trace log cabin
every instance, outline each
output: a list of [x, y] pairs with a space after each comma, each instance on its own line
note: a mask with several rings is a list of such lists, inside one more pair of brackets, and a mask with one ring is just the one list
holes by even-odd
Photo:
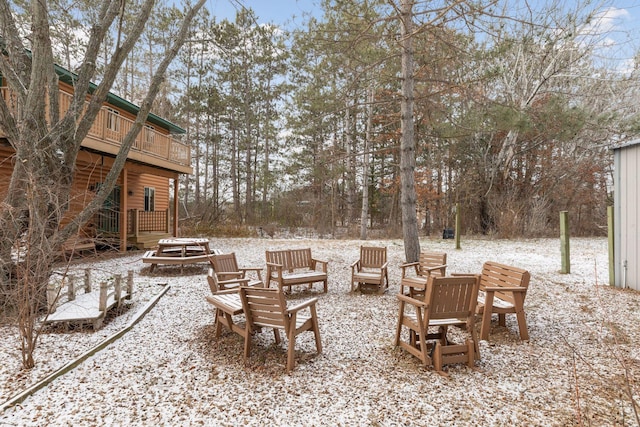
[[[82, 232], [97, 244], [117, 248], [124, 252], [129, 248], [145, 249], [155, 246], [159, 239], [178, 235], [178, 179], [180, 174], [192, 174], [190, 147], [179, 140], [179, 136], [185, 133], [184, 129], [154, 114], [149, 114], [146, 122], [129, 153], [126, 164], [120, 175], [116, 186], [93, 219], [83, 227]], [[111, 92], [81, 146], [76, 165], [72, 195], [67, 215], [72, 216], [77, 213], [99, 188], [111, 166], [125, 136], [134, 122], [139, 107]], [[13, 168], [14, 152], [8, 141], [0, 131], [0, 197], [4, 197]], [[55, 67], [59, 77], [60, 110], [63, 114], [71, 103], [73, 74], [61, 67]], [[11, 93], [3, 81], [0, 85], [0, 93], [6, 101]]]

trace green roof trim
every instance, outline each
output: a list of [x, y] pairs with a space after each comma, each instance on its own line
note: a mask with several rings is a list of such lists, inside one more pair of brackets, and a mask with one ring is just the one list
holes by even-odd
[[[133, 114], [138, 114], [140, 107], [109, 91], [107, 98], [108, 103], [114, 106], [122, 109]], [[152, 113], [149, 113], [147, 121], [161, 127], [169, 130], [171, 134], [185, 134], [187, 131], [179, 126]], [[76, 74], [56, 64], [55, 66], [55, 70], [61, 81], [62, 81], [73, 86], [74, 82], [77, 78]], [[89, 92], [92, 93], [97, 89], [97, 85], [93, 83], [90, 83]]]

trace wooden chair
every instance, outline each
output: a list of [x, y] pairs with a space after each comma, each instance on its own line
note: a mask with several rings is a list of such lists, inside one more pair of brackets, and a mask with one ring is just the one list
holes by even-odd
[[[246, 319], [247, 334], [245, 335], [244, 356], [245, 363], [250, 355], [251, 337], [257, 328], [273, 328], [276, 343], [280, 343], [279, 330], [284, 330], [288, 340], [288, 352], [286, 370], [288, 374], [295, 366], [295, 342], [296, 336], [305, 331], [313, 331], [318, 354], [322, 352], [321, 342], [315, 305], [318, 298], [313, 298], [287, 309], [284, 293], [279, 289], [250, 287], [241, 286], [239, 291]], [[308, 307], [311, 315], [306, 315], [298, 312]]]
[[476, 307], [476, 313], [482, 315], [482, 321], [480, 335], [480, 339], [487, 340], [491, 326], [491, 318], [494, 313], [498, 314], [498, 325], [506, 326], [505, 314], [516, 314], [521, 340], [529, 340], [529, 336], [524, 309], [524, 303], [530, 280], [530, 274], [527, 270], [487, 260], [483, 265], [480, 280], [478, 303]]
[[389, 286], [388, 274], [387, 247], [374, 247], [360, 246], [360, 259], [351, 264], [352, 275], [351, 282], [351, 292], [358, 288], [362, 289], [362, 285], [375, 285], [377, 289], [378, 293], [382, 294]]
[[[211, 266], [208, 271], [207, 278], [212, 294], [226, 289], [233, 289], [242, 286], [264, 286], [261, 273], [262, 269], [257, 267], [239, 268], [236, 259], [235, 253], [229, 253], [225, 254], [215, 254], [208, 256]], [[247, 272], [255, 272], [257, 279], [247, 278]]]
[[[419, 262], [406, 263], [401, 265], [402, 272], [400, 293], [404, 294], [406, 286], [410, 297], [418, 297], [423, 296], [427, 281], [430, 276], [439, 277], [443, 277], [446, 275], [447, 261], [447, 253], [424, 251], [420, 253]], [[408, 275], [412, 266], [416, 275]]]
[[[479, 286], [479, 276], [443, 277], [429, 276], [423, 301], [401, 294], [396, 295], [400, 302], [399, 315], [394, 345], [399, 346], [420, 359], [425, 366], [432, 364], [437, 372], [442, 372], [442, 364], [461, 363], [465, 362], [472, 368], [475, 360], [480, 358], [479, 348], [475, 330], [475, 310]], [[457, 326], [466, 329], [470, 337], [464, 344], [451, 343], [447, 338], [448, 326]], [[402, 331], [403, 327], [408, 329], [409, 334], [406, 340], [401, 340]], [[433, 328], [438, 327], [437, 332], [429, 332], [429, 327]], [[414, 311], [405, 313], [405, 308], [410, 308]], [[435, 343], [427, 343], [428, 340], [435, 340]]]

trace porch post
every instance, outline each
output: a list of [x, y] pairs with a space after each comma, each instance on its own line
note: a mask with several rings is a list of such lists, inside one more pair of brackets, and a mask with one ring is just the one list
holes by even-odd
[[126, 252], [127, 246], [127, 234], [128, 226], [127, 222], [128, 216], [127, 217], [128, 207], [128, 173], [127, 166], [126, 163], [122, 171], [122, 189], [120, 195], [120, 228], [119, 232], [120, 238], [120, 252]]
[[178, 199], [179, 177], [177, 173], [174, 178], [174, 188], [173, 209], [174, 213], [173, 222], [173, 236], [178, 238], [178, 205], [179, 207]]

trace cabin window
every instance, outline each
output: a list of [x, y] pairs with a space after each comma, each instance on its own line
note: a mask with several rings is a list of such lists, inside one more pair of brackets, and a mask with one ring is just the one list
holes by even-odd
[[115, 132], [119, 132], [120, 128], [119, 112], [118, 111], [113, 109], [107, 108], [107, 128], [110, 130]]
[[145, 187], [144, 190], [144, 210], [148, 212], [156, 210], [155, 209], [155, 189], [151, 187]]

